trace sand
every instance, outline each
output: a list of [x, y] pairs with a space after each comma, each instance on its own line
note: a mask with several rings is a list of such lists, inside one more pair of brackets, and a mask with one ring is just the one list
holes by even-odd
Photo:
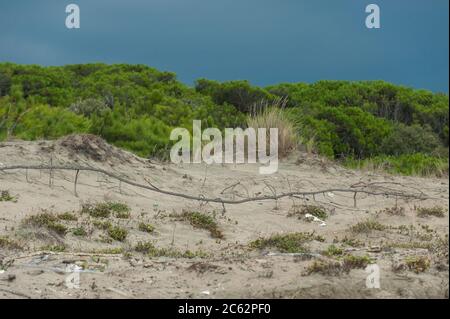
[[[386, 189], [430, 197], [426, 200], [358, 194], [355, 202], [352, 193], [333, 192], [302, 198], [287, 197], [276, 201], [254, 201], [237, 205], [225, 205], [202, 202], [166, 195], [132, 186], [95, 172], [80, 172], [77, 184], [77, 197], [74, 192], [75, 171], [47, 170], [17, 170], [0, 172], [0, 191], [8, 191], [14, 201], [0, 201], [0, 238], [4, 239], [0, 249], [0, 298], [448, 298], [448, 238], [449, 228], [448, 209], [449, 179], [394, 176], [380, 173], [349, 170], [312, 155], [296, 154], [281, 163], [278, 172], [272, 175], [259, 175], [257, 165], [177, 165], [139, 158], [91, 136], [71, 136], [57, 141], [15, 141], [0, 143], [0, 166], [21, 165], [81, 165], [103, 169], [135, 182], [190, 195], [235, 200], [249, 197], [280, 194], [292, 191], [314, 191], [333, 188], [347, 189], [354, 185], [371, 184], [373, 189]], [[109, 239], [106, 232], [92, 225], [95, 219], [80, 213], [83, 205], [103, 202], [121, 202], [132, 208], [129, 218], [108, 217], [108, 221], [127, 230], [128, 234], [123, 242]], [[253, 248], [250, 243], [259, 238], [299, 232], [313, 233], [323, 239], [306, 242], [308, 254], [289, 254], [275, 247]], [[342, 263], [347, 255], [366, 256], [379, 268], [380, 288], [367, 288], [365, 266], [325, 273], [308, 271], [314, 263]], [[69, 230], [63, 236], [45, 228], [27, 225], [23, 220], [44, 212], [55, 214], [70, 212], [77, 216], [78, 221], [61, 221]], [[179, 216], [184, 212], [200, 212], [214, 217], [224, 238], [213, 238], [208, 230], [197, 228]], [[136, 251], [135, 246], [140, 242], [150, 242], [159, 249], [183, 253], [188, 249], [192, 256], [165, 255], [154, 258]], [[289, 215], [301, 210], [304, 205], [321, 206], [329, 216], [323, 223]], [[384, 229], [357, 233], [350, 227], [370, 219], [384, 225]], [[67, 265], [80, 265], [79, 288], [67, 285]], [[417, 207], [443, 207], [445, 217], [419, 217]], [[333, 245], [343, 250], [340, 256], [326, 256], [323, 252]], [[156, 230], [150, 234], [139, 230], [139, 223], [152, 224]], [[426, 269], [415, 268], [408, 260], [426, 260]], [[87, 229], [87, 235], [75, 236], [71, 230], [81, 227]], [[391, 213], [384, 209], [398, 207]]]

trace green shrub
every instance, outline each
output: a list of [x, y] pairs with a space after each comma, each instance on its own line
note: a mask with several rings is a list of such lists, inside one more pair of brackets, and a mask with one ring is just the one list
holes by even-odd
[[14, 135], [25, 140], [48, 139], [53, 139], [74, 133], [88, 133], [91, 124], [89, 120], [64, 109], [52, 108], [46, 105], [38, 105], [32, 107], [29, 112], [24, 114], [14, 131]]
[[424, 256], [410, 256], [405, 259], [405, 263], [409, 270], [416, 272], [414, 273], [419, 273], [424, 272], [430, 267], [431, 263], [430, 259], [428, 257]]
[[224, 237], [216, 221], [212, 216], [198, 212], [183, 212], [182, 217], [188, 221], [193, 227], [208, 230], [213, 238], [219, 238], [219, 239]]
[[364, 269], [369, 264], [373, 262], [369, 256], [360, 256], [348, 255], [343, 258], [343, 267], [346, 269], [356, 269], [354, 268], [360, 269]]
[[288, 217], [297, 216], [298, 218], [302, 218], [306, 215], [308, 214], [316, 217], [322, 220], [326, 220], [328, 217], [328, 215], [326, 211], [323, 207], [312, 205], [303, 205], [299, 207], [295, 207], [293, 211], [288, 214]]
[[112, 225], [110, 221], [93, 220], [92, 223], [94, 226], [95, 227], [101, 230], [106, 230], [112, 227]]
[[394, 131], [387, 137], [383, 141], [381, 146], [385, 154], [390, 155], [397, 155], [422, 153], [426, 154], [430, 154], [440, 147], [441, 144], [437, 135], [433, 133], [429, 127], [423, 127], [417, 124], [409, 126], [403, 124], [394, 125]]
[[309, 242], [315, 240], [320, 241], [324, 241], [323, 237], [318, 236], [313, 233], [292, 233], [288, 234], [277, 234], [272, 236], [268, 238], [260, 238], [250, 243], [250, 247], [259, 249], [274, 248], [278, 250], [283, 253], [299, 253], [308, 252], [309, 250], [305, 245]]
[[445, 217], [446, 210], [443, 207], [439, 206], [435, 206], [433, 207], [428, 207], [430, 208], [424, 207], [420, 207], [416, 209], [417, 212], [417, 216], [422, 217], [434, 216], [435, 217]]
[[[0, 63], [0, 139], [15, 137], [30, 140], [42, 138], [51, 139], [73, 133], [91, 133], [101, 136], [110, 143], [129, 150], [141, 156], [166, 156], [173, 142], [168, 139], [171, 128], [184, 127], [190, 129], [193, 119], [201, 119], [203, 127], [217, 127], [222, 130], [227, 127], [245, 126], [247, 115], [262, 101], [269, 103], [282, 99], [286, 101], [286, 108], [282, 113], [295, 125], [297, 140], [312, 141], [308, 147], [330, 158], [370, 161], [377, 166], [386, 166], [389, 171], [403, 174], [434, 175], [439, 172], [448, 173], [449, 120], [448, 95], [398, 86], [382, 81], [320, 81], [311, 84], [301, 83], [283, 83], [263, 88], [251, 85], [248, 81], [236, 81], [220, 82], [201, 79], [196, 82], [195, 88], [191, 88], [177, 81], [175, 74], [168, 72], [161, 72], [148, 66], [119, 64], [112, 65], [98, 64], [69, 65], [60, 67], [46, 67]], [[431, 158], [420, 158], [415, 154], [422, 154]]]
[[120, 218], [130, 218], [130, 208], [126, 204], [114, 202], [106, 202], [104, 203], [88, 204], [84, 204], [82, 207], [81, 213], [88, 214], [92, 217], [99, 218], [109, 218], [114, 212], [115, 217]]
[[2, 249], [21, 250], [23, 249], [22, 245], [15, 241], [9, 238], [4, 236], [0, 236], [0, 248]]
[[116, 213], [129, 213], [130, 211], [130, 210], [129, 206], [123, 203], [113, 202], [109, 202], [105, 204], [110, 210]]
[[153, 225], [142, 222], [140, 223], [139, 224], [138, 229], [143, 232], [152, 233], [154, 232], [155, 228]]
[[327, 250], [322, 253], [325, 255], [331, 257], [335, 256], [339, 256], [343, 255], [344, 252], [343, 249], [340, 248], [334, 245], [330, 245], [327, 249]]
[[68, 212], [60, 214], [57, 215], [58, 219], [66, 221], [77, 221], [78, 219], [78, 217], [72, 213]]
[[362, 222], [360, 222], [354, 225], [350, 228], [352, 232], [357, 233], [369, 233], [373, 231], [382, 231], [386, 229], [386, 226], [381, 224], [377, 221], [370, 219], [367, 220]]
[[8, 190], [4, 190], [0, 192], [0, 202], [5, 202], [9, 201], [13, 202], [17, 202], [17, 198], [11, 195]]
[[83, 237], [87, 235], [87, 234], [86, 230], [82, 227], [78, 227], [73, 229], [72, 230], [72, 234], [79, 237]]
[[110, 217], [111, 213], [111, 211], [110, 206], [106, 203], [100, 203], [96, 204], [86, 204], [82, 206], [82, 210], [81, 211], [84, 215], [85, 213], [89, 214], [91, 217], [100, 218], [106, 218]]
[[38, 227], [42, 227], [54, 232], [60, 235], [64, 235], [67, 231], [67, 227], [60, 223], [59, 222], [59, 218], [56, 216], [52, 214], [48, 213], [42, 213], [40, 214], [31, 216], [25, 219], [23, 222], [24, 225], [29, 225]]
[[315, 261], [310, 265], [307, 267], [306, 272], [307, 275], [312, 275], [310, 274], [317, 273], [322, 275], [331, 276], [336, 276], [340, 275], [343, 271], [343, 269], [341, 263], [337, 261], [325, 261], [319, 260], [321, 261]]
[[177, 250], [173, 248], [159, 248], [155, 247], [153, 243], [149, 242], [138, 242], [134, 249], [138, 252], [146, 255], [149, 257], [158, 257], [181, 258], [188, 258], [190, 259], [198, 257], [200, 258], [204, 258], [208, 256], [205, 252], [199, 251], [193, 252], [189, 250], [184, 251], [184, 252]]
[[114, 240], [123, 242], [126, 238], [128, 234], [128, 232], [126, 229], [119, 226], [110, 226], [107, 231], [109, 236]]

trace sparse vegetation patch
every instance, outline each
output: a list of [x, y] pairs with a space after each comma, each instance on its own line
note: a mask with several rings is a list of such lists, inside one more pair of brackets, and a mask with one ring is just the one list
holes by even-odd
[[72, 234], [79, 237], [83, 237], [87, 235], [87, 234], [86, 230], [82, 227], [78, 227], [73, 229], [72, 230]]
[[13, 202], [17, 202], [17, 198], [13, 196], [6, 190], [2, 190], [0, 193], [0, 202], [6, 202], [8, 201]]
[[143, 232], [152, 233], [155, 231], [155, 227], [153, 225], [146, 223], [142, 222], [138, 224], [138, 229]]
[[343, 249], [340, 248], [334, 245], [330, 245], [323, 253], [323, 255], [330, 257], [336, 256], [340, 256], [343, 255], [344, 252]]
[[389, 208], [385, 208], [385, 209], [380, 212], [382, 212], [392, 216], [404, 216], [405, 214], [405, 208], [403, 207], [396, 206]]
[[430, 267], [431, 263], [430, 259], [428, 257], [424, 256], [410, 256], [405, 259], [405, 263], [409, 270], [416, 272], [414, 273], [419, 273], [424, 272]]
[[58, 219], [66, 221], [77, 221], [78, 219], [78, 217], [72, 213], [68, 212], [60, 214], [57, 215]]
[[107, 231], [109, 236], [114, 240], [123, 242], [126, 238], [128, 234], [128, 232], [126, 229], [119, 226], [110, 226]]
[[336, 276], [340, 275], [343, 271], [343, 269], [341, 263], [337, 261], [325, 261], [319, 260], [321, 261], [314, 261], [311, 265], [307, 267], [306, 271], [306, 275], [310, 275], [311, 274], [316, 273], [329, 276]]
[[343, 259], [343, 267], [346, 269], [364, 269], [368, 264], [372, 263], [372, 261], [370, 257], [366, 256], [362, 256], [346, 255]]
[[152, 242], [139, 242], [135, 247], [135, 251], [142, 253], [150, 257], [158, 257], [181, 258], [194, 258], [198, 257], [200, 258], [204, 258], [208, 256], [207, 254], [201, 251], [194, 252], [189, 250], [184, 251], [184, 252], [177, 250], [173, 248], [156, 248]]
[[369, 233], [373, 231], [382, 231], [388, 228], [377, 221], [372, 219], [368, 219], [368, 220], [361, 222], [358, 223], [352, 226], [350, 229], [353, 233]]
[[260, 249], [274, 248], [284, 253], [302, 253], [310, 251], [306, 245], [306, 244], [314, 240], [323, 242], [324, 241], [323, 237], [317, 235], [313, 232], [314, 233], [301, 233], [279, 234], [274, 235], [268, 238], [261, 238], [254, 241], [250, 243], [250, 247]]
[[111, 214], [111, 211], [107, 204], [101, 203], [99, 204], [86, 204], [82, 206], [82, 208], [81, 213], [85, 213], [90, 215], [91, 217], [100, 218], [109, 218]]
[[17, 250], [21, 250], [24, 248], [19, 243], [7, 237], [2, 236], [1, 238], [0, 236], [0, 248], [3, 249]]
[[220, 239], [224, 237], [222, 231], [220, 230], [215, 218], [207, 214], [202, 213], [198, 212], [189, 212], [185, 211], [182, 215], [183, 218], [188, 221], [193, 227], [201, 229], [208, 230], [213, 238], [218, 238]]
[[67, 227], [60, 223], [59, 222], [59, 218], [56, 216], [52, 214], [48, 213], [42, 213], [40, 214], [31, 216], [25, 219], [23, 222], [24, 225], [29, 225], [38, 227], [42, 227], [54, 232], [60, 235], [65, 235], [66, 231], [67, 231]]
[[446, 210], [443, 207], [439, 206], [435, 206], [433, 207], [428, 208], [426, 207], [420, 207], [416, 209], [418, 218], [419, 217], [427, 217], [431, 216], [438, 217], [440, 218], [445, 217]]
[[287, 217], [297, 217], [300, 219], [305, 218], [305, 215], [309, 214], [322, 220], [328, 219], [328, 215], [326, 211], [323, 207], [312, 205], [303, 205], [299, 207], [294, 207], [294, 210], [289, 213]]
[[114, 212], [114, 216], [118, 218], [130, 218], [130, 208], [126, 204], [114, 202], [106, 202], [104, 203], [88, 204], [84, 204], [82, 207], [81, 213], [89, 214], [91, 217], [100, 218], [109, 218]]

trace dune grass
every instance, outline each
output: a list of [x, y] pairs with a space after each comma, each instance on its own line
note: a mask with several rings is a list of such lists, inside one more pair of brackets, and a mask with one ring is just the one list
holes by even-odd
[[352, 158], [347, 159], [343, 162], [344, 166], [355, 169], [358, 169], [370, 171], [381, 171], [393, 174], [412, 176], [433, 177], [441, 177], [448, 176], [449, 172], [449, 163], [448, 158], [443, 158], [417, 153], [417, 154], [393, 156], [377, 156], [361, 160], [351, 159]]

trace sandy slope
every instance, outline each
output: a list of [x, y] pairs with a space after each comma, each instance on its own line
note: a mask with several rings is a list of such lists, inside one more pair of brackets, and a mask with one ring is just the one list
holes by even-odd
[[[448, 206], [449, 179], [395, 177], [347, 170], [315, 158], [301, 155], [281, 165], [278, 173], [270, 176], [258, 175], [257, 165], [219, 166], [158, 164], [119, 150], [91, 137], [74, 136], [59, 141], [23, 142], [8, 142], [0, 144], [0, 165], [35, 164], [78, 164], [101, 168], [140, 183], [152, 182], [157, 188], [214, 198], [219, 197], [232, 199], [297, 190], [315, 190], [333, 188], [346, 188], [358, 183], [369, 183], [417, 194], [420, 190], [433, 199], [422, 201], [358, 195], [356, 208], [352, 194], [331, 193], [303, 199], [285, 198], [279, 201], [259, 201], [236, 205], [227, 205], [225, 214], [220, 204], [208, 204], [160, 194], [130, 186], [96, 173], [81, 172], [78, 184], [78, 198], [74, 194], [74, 171], [55, 171], [51, 188], [48, 171], [17, 170], [0, 173], [0, 190], [8, 190], [18, 201], [0, 202], [0, 236], [21, 245], [21, 249], [5, 244], [0, 247], [0, 264], [5, 270], [0, 275], [0, 298], [76, 298], [80, 297], [95, 298], [209, 298], [270, 297], [293, 298], [356, 297], [367, 298], [448, 297], [448, 217], [418, 217], [414, 207]], [[24, 226], [22, 221], [28, 216], [46, 211], [56, 213], [72, 211], [77, 215], [83, 203], [113, 201], [127, 203], [132, 210], [130, 219], [109, 218], [112, 223], [120, 225], [130, 231], [125, 242], [105, 242], [103, 233], [91, 225], [85, 217], [76, 222], [68, 222], [67, 227], [85, 226], [89, 229], [88, 236], [76, 237], [70, 233], [60, 236], [46, 230]], [[337, 274], [306, 273], [307, 268], [317, 260], [329, 260], [321, 252], [334, 243], [349, 254], [370, 256], [380, 268], [381, 289], [366, 289], [366, 270], [357, 269]], [[249, 248], [249, 241], [279, 233], [313, 232], [326, 240], [307, 243], [313, 256], [270, 255], [277, 250], [270, 248], [261, 251]], [[213, 239], [207, 231], [196, 228], [174, 216], [184, 210], [208, 213], [215, 215], [225, 239]], [[194, 258], [148, 257], [133, 250], [139, 241], [151, 241], [158, 247], [181, 251], [189, 250], [199, 255]], [[325, 226], [286, 215], [304, 203], [326, 207], [329, 215]], [[80, 264], [91, 271], [80, 274], [80, 289], [68, 289], [65, 284], [66, 273], [62, 272], [68, 264]], [[352, 225], [370, 218], [393, 228], [357, 234], [348, 230]], [[422, 256], [431, 262], [429, 269], [419, 273], [409, 270], [404, 263], [408, 257]], [[157, 229], [152, 235], [138, 230], [138, 222], [152, 223]], [[406, 208], [403, 216], [391, 215], [380, 210], [396, 206]], [[48, 245], [66, 245], [66, 251], [58, 253], [49, 251]], [[353, 248], [342, 241], [346, 236], [362, 244]], [[124, 250], [121, 254], [104, 254], [119, 246]], [[209, 253], [205, 259], [200, 252]]]

